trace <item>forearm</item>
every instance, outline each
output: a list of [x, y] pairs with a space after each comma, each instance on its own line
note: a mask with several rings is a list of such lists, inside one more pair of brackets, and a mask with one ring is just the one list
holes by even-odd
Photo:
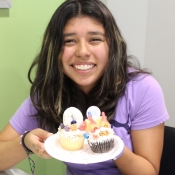
[[115, 159], [115, 163], [119, 169], [122, 174], [123, 175], [154, 175], [158, 175], [158, 170], [155, 169], [155, 168], [149, 161], [142, 157], [137, 155], [132, 152], [126, 147], [125, 148], [123, 155], [116, 160]]
[[0, 141], [0, 171], [2, 171], [8, 169], [12, 167], [27, 157], [27, 156], [23, 148], [20, 144], [20, 136], [10, 141]]

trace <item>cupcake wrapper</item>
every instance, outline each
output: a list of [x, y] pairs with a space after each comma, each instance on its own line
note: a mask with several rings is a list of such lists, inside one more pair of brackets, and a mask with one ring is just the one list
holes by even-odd
[[88, 139], [88, 143], [92, 151], [96, 153], [104, 153], [108, 152], [113, 149], [114, 145], [114, 139], [110, 139], [112, 140], [108, 140], [100, 142], [96, 141], [98, 142], [90, 142]]

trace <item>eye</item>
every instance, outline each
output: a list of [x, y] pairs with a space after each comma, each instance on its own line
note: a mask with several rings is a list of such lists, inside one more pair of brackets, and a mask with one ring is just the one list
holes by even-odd
[[93, 38], [89, 41], [96, 42], [103, 41], [99, 38]]
[[76, 41], [72, 39], [68, 39], [64, 41], [64, 45], [74, 44], [75, 42]]

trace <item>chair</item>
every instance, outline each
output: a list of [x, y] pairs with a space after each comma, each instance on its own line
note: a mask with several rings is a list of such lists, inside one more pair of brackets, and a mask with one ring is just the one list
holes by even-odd
[[175, 128], [167, 126], [165, 126], [164, 139], [164, 144], [162, 156], [160, 166], [160, 170], [159, 175], [175, 175]]

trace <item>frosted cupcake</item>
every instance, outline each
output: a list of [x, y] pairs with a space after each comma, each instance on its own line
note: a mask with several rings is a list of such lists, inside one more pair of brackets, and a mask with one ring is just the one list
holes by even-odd
[[74, 107], [69, 107], [71, 108], [66, 109], [63, 115], [63, 123], [61, 123], [58, 129], [58, 131], [57, 133], [59, 137], [60, 143], [63, 148], [67, 150], [74, 151], [82, 149], [84, 144], [84, 131], [82, 131], [78, 129], [79, 127], [83, 122], [83, 116], [81, 112], [81, 111]]
[[108, 128], [102, 127], [98, 129], [93, 133], [89, 133], [88, 143], [92, 151], [96, 153], [104, 153], [108, 152], [114, 148], [114, 131], [110, 128]]
[[103, 111], [101, 117], [100, 115], [100, 111], [97, 107], [93, 106], [94, 107], [90, 107], [87, 111], [87, 118], [84, 123], [80, 126], [81, 129], [83, 125], [86, 132], [86, 134], [84, 134], [85, 138], [87, 138], [88, 143], [92, 151], [96, 153], [104, 153], [108, 152], [114, 148], [114, 139], [115, 135], [113, 129], [112, 129], [110, 124], [108, 121], [106, 116], [104, 112]]

